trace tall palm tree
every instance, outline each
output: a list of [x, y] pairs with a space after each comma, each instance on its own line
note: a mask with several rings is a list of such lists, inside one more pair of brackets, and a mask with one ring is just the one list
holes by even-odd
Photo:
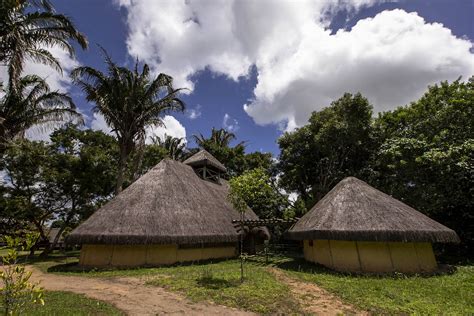
[[165, 149], [168, 153], [168, 157], [174, 160], [183, 160], [185, 153], [186, 144], [184, 142], [184, 138], [177, 138], [166, 134], [163, 141], [160, 137], [154, 136], [151, 139], [152, 143], [157, 145]]
[[12, 93], [16, 90], [16, 85], [23, 71], [26, 59], [49, 65], [61, 71], [61, 66], [57, 59], [49, 52], [48, 47], [57, 46], [67, 51], [73, 56], [75, 52], [69, 40], [75, 40], [83, 49], [87, 48], [88, 44], [86, 37], [77, 30], [74, 25], [68, 17], [64, 15], [55, 13], [53, 8], [48, 0], [16, 0], [14, 1], [2, 1], [2, 6], [0, 10], [0, 63], [7, 64], [9, 79], [8, 84], [9, 88]]
[[47, 83], [41, 78], [35, 75], [28, 75], [19, 79], [16, 90], [13, 94], [8, 86], [0, 102], [0, 153], [2, 152], [6, 143], [19, 136], [22, 136], [26, 130], [34, 125], [38, 125], [42, 126], [68, 120], [75, 120], [82, 123], [82, 115], [76, 112], [76, 108], [71, 98], [66, 94], [55, 91], [51, 91]]
[[[120, 152], [116, 190], [116, 194], [121, 192], [124, 181], [125, 168], [129, 157], [136, 150], [137, 146], [144, 144], [146, 127], [152, 125], [158, 126], [163, 125], [161, 115], [170, 111], [184, 111], [184, 103], [176, 96], [181, 89], [173, 89], [172, 78], [165, 74], [159, 74], [156, 78], [151, 78], [150, 70], [147, 64], [144, 65], [141, 72], [138, 71], [139, 64], [137, 60], [134, 70], [119, 66], [111, 60], [106, 51], [103, 50], [107, 67], [107, 74], [91, 67], [79, 67], [73, 70], [71, 74], [74, 82], [82, 88], [88, 101], [95, 103], [94, 111], [103, 115], [106, 122], [117, 136]], [[137, 171], [140, 164], [136, 164]]]
[[228, 131], [223, 128], [219, 129], [215, 129], [214, 126], [211, 131], [211, 135], [210, 138], [206, 138], [201, 134], [197, 135], [193, 135], [193, 137], [196, 143], [199, 147], [205, 147], [205, 144], [210, 143], [212, 143], [220, 147], [227, 147], [231, 144], [229, 143], [236, 138], [235, 134], [232, 133]]

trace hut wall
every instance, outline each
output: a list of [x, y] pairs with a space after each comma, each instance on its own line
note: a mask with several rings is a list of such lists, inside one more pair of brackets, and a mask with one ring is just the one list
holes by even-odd
[[236, 246], [228, 246], [197, 248], [187, 248], [181, 249], [176, 245], [83, 245], [81, 251], [80, 260], [79, 264], [83, 266], [103, 267], [106, 266], [134, 266], [157, 265], [164, 265], [173, 264], [177, 262], [184, 262], [233, 257], [236, 255]]
[[315, 262], [340, 271], [355, 272], [369, 272], [380, 273], [397, 271], [406, 273], [427, 272], [434, 271], [437, 267], [436, 260], [430, 243], [424, 243], [380, 242], [364, 242], [329, 240], [319, 240], [309, 241], [305, 240], [304, 245], [305, 260]]

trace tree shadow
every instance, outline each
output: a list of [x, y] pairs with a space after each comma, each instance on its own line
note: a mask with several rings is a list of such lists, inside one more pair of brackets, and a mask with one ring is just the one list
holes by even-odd
[[216, 290], [233, 287], [236, 287], [240, 285], [240, 281], [236, 279], [237, 280], [228, 280], [219, 278], [211, 277], [202, 277], [198, 279], [197, 280], [197, 284], [202, 287], [209, 289]]
[[351, 277], [357, 277], [394, 278], [424, 277], [429, 277], [454, 274], [457, 270], [456, 266], [445, 264], [439, 264], [437, 270], [432, 272], [412, 273], [391, 272], [381, 273], [355, 272], [346, 272], [333, 270], [320, 264], [309, 262], [301, 258], [287, 258], [284, 260], [278, 260], [272, 263], [272, 265], [280, 269], [295, 272], [299, 272], [313, 274], [321, 274], [344, 277], [350, 276]]

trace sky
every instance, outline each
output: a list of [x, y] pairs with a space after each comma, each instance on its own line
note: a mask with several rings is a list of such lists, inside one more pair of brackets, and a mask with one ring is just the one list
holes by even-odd
[[[53, 47], [53, 52], [61, 61], [65, 70], [63, 76], [45, 66], [29, 64], [26, 71], [38, 73], [46, 77], [52, 88], [69, 92], [85, 117], [87, 126], [110, 132], [102, 117], [92, 112], [93, 104], [88, 104], [82, 92], [69, 81], [68, 72], [78, 65], [86, 65], [105, 70], [98, 44], [104, 47], [115, 61], [122, 65], [131, 66], [137, 58], [149, 65], [155, 75], [162, 72], [173, 76], [175, 88], [187, 88], [186, 93], [180, 96], [186, 104], [185, 113], [171, 113], [164, 117], [165, 127], [147, 129], [149, 134], [162, 135], [166, 133], [178, 137], [186, 137], [189, 146], [194, 146], [191, 135], [201, 133], [208, 136], [212, 127], [225, 128], [237, 135], [237, 141], [247, 141], [247, 152], [260, 151], [278, 155], [277, 138], [284, 133], [306, 124], [311, 112], [322, 109], [347, 92], [361, 92], [373, 106], [375, 113], [390, 110], [418, 99], [426, 90], [427, 86], [445, 80], [453, 81], [462, 75], [464, 81], [474, 74], [474, 0], [407, 0], [393, 1], [371, 0], [221, 0], [153, 0], [54, 0], [56, 10], [69, 16], [80, 31], [87, 35], [90, 45], [87, 51], [78, 50], [75, 59]], [[48, 138], [35, 129], [28, 132], [30, 138], [43, 139]]]

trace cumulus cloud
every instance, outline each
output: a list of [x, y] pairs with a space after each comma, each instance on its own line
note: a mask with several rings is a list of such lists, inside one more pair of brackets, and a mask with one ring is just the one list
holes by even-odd
[[231, 117], [228, 113], [225, 113], [223, 120], [222, 127], [230, 132], [234, 132], [238, 130], [240, 128], [239, 126], [239, 122], [235, 119]]
[[[146, 140], [145, 140], [147, 144], [151, 143], [153, 137], [158, 137], [164, 139], [166, 135], [172, 136], [178, 138], [183, 138], [186, 142], [186, 131], [184, 126], [177, 120], [173, 116], [167, 115], [162, 118], [163, 124], [162, 126], [148, 126], [145, 131], [146, 133]], [[103, 116], [99, 113], [94, 113], [93, 118], [90, 124], [91, 128], [95, 130], [100, 130], [107, 134], [115, 136], [112, 130], [106, 122]]]
[[340, 30], [333, 34], [328, 28], [331, 18], [340, 10], [352, 12], [381, 1], [373, 0], [319, 0], [285, 1], [281, 0], [177, 1], [118, 0], [119, 4], [127, 9], [127, 20], [129, 31], [127, 43], [129, 53], [151, 64], [154, 70], [168, 73], [174, 77], [177, 86], [193, 89], [192, 75], [207, 68], [234, 80], [247, 76], [252, 65], [257, 69], [257, 82], [252, 100], [244, 105], [244, 110], [259, 124], [282, 123], [284, 128], [290, 129], [304, 124], [312, 111], [320, 109], [346, 92], [362, 92], [374, 105], [376, 111], [387, 110], [419, 98], [428, 85], [443, 80], [452, 80], [462, 75], [465, 79], [474, 73], [474, 60], [471, 41], [454, 36], [449, 29], [438, 23], [428, 23], [416, 13], [410, 13], [400, 10], [384, 11], [373, 17], [361, 20], [350, 30]]
[[186, 141], [186, 131], [184, 126], [177, 120], [173, 116], [167, 115], [163, 118], [163, 126], [149, 126], [146, 130], [146, 143], [150, 143], [153, 136], [154, 137], [159, 137], [160, 139], [164, 139], [166, 134], [167, 135], [177, 138], [184, 138], [184, 141]]

